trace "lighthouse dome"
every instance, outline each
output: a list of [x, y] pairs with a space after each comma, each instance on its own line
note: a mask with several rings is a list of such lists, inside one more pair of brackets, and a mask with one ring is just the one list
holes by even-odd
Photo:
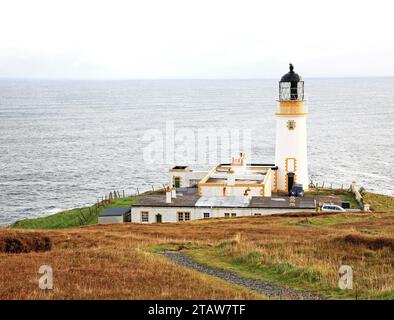
[[289, 67], [290, 71], [284, 75], [282, 77], [280, 81], [281, 82], [297, 82], [302, 81], [302, 80], [301, 76], [294, 72], [294, 68], [292, 64], [290, 64]]

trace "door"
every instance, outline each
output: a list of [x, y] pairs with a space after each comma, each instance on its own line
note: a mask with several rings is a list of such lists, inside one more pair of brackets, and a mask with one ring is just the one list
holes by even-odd
[[174, 180], [174, 187], [176, 188], [180, 188], [180, 177], [175, 177]]
[[294, 182], [294, 174], [293, 172], [289, 172], [288, 174], [287, 172], [287, 179], [288, 193], [290, 193], [292, 189]]
[[156, 217], [156, 223], [161, 223], [162, 221], [162, 215], [161, 214], [157, 214]]

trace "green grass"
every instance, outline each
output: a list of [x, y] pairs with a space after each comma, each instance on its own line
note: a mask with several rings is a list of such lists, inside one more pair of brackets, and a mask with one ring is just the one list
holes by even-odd
[[189, 250], [183, 251], [197, 262], [209, 267], [234, 272], [244, 277], [254, 279], [267, 280], [280, 285], [298, 290], [313, 292], [329, 299], [392, 299], [393, 293], [391, 292], [379, 293], [371, 291], [367, 291], [359, 292], [355, 290], [342, 290], [332, 287], [323, 281], [319, 273], [311, 268], [300, 268], [287, 263], [268, 265], [261, 264], [260, 252], [248, 252], [241, 256], [234, 257], [230, 256], [224, 256], [219, 250], [218, 246], [211, 246], [194, 250]]
[[[394, 211], [394, 197], [392, 196], [379, 194], [368, 192], [364, 192], [363, 195], [364, 203], [370, 204], [371, 211], [377, 211], [381, 212], [388, 211]], [[350, 201], [350, 208], [360, 208], [360, 207], [353, 193], [345, 190], [337, 189], [329, 190], [331, 189], [321, 189], [319, 190], [309, 191], [304, 195], [309, 196], [339, 196], [342, 201]]]
[[334, 215], [325, 217], [320, 216], [319, 218], [307, 217], [301, 220], [288, 222], [288, 224], [293, 225], [297, 225], [301, 226], [312, 225], [317, 226], [332, 225], [340, 223], [352, 222], [359, 221], [363, 219], [362, 217], [358, 217], [343, 215], [338, 214]]
[[386, 195], [378, 194], [369, 192], [365, 192], [363, 195], [364, 203], [365, 203], [369, 204], [372, 211], [377, 211], [381, 212], [388, 211], [394, 211], [394, 197]]
[[337, 196], [339, 197], [341, 201], [349, 201], [350, 203], [350, 208], [355, 209], [361, 208], [360, 207], [353, 193], [346, 190], [336, 189], [321, 189], [319, 190], [309, 191], [304, 195], [309, 196]]
[[99, 214], [107, 208], [116, 207], [129, 207], [138, 199], [138, 195], [137, 196], [129, 197], [114, 199], [112, 203], [104, 207], [100, 207], [96, 213], [95, 205], [89, 207], [77, 208], [57, 213], [46, 217], [29, 219], [21, 220], [16, 222], [11, 226], [14, 228], [41, 229], [61, 229], [85, 225], [97, 224]]
[[184, 243], [168, 243], [147, 247], [149, 251], [157, 252], [165, 250], [182, 250], [183, 253], [188, 255], [197, 262], [208, 267], [236, 273], [246, 278], [256, 279], [269, 281], [278, 285], [291, 288], [297, 290], [313, 292], [329, 299], [386, 299], [390, 300], [394, 298], [394, 292], [390, 291], [384, 292], [379, 292], [372, 290], [342, 290], [325, 282], [320, 273], [311, 266], [302, 268], [288, 263], [266, 264], [261, 263], [262, 257], [260, 251], [249, 250], [240, 255], [225, 254], [225, 252], [235, 244], [235, 240], [230, 239], [219, 242], [216, 245], [190, 242]]
[[214, 248], [210, 248], [203, 250], [190, 250], [185, 252], [197, 262], [212, 268], [216, 268], [236, 273], [244, 277], [254, 279], [267, 280], [280, 285], [298, 290], [303, 290], [317, 293], [325, 297], [338, 298], [347, 298], [347, 294], [338, 290], [331, 291], [328, 286], [320, 282], [320, 275], [313, 271], [313, 269], [304, 269], [298, 268], [290, 264], [284, 264], [264, 265], [260, 263], [259, 252], [249, 252], [242, 256], [238, 257], [223, 256]]
[[355, 209], [361, 208], [355, 197], [353, 193], [349, 192], [345, 192], [339, 195], [342, 201], [349, 201], [350, 205], [350, 208]]

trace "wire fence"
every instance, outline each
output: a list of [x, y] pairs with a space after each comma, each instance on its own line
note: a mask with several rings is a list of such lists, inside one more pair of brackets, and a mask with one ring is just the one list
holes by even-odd
[[351, 184], [345, 184], [331, 183], [323, 181], [322, 182], [314, 181], [311, 180], [308, 186], [309, 189], [322, 190], [336, 190], [347, 191], [351, 191]]

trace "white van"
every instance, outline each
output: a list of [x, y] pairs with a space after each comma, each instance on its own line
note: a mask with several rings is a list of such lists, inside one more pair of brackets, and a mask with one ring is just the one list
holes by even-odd
[[347, 211], [340, 206], [332, 204], [323, 204], [321, 208], [321, 211], [324, 212], [345, 212]]

